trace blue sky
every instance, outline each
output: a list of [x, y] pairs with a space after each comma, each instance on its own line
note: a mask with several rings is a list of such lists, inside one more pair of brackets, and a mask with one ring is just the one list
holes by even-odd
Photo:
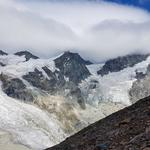
[[133, 5], [147, 10], [150, 11], [150, 0], [104, 0], [107, 1], [114, 2], [127, 5]]

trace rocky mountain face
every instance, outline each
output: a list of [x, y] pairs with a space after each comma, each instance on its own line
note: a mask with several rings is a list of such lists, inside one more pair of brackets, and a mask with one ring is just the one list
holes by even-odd
[[[48, 59], [41, 59], [38, 57], [27, 51], [23, 51], [12, 54], [8, 54], [3, 51], [0, 51], [0, 119], [1, 120], [0, 128], [16, 137], [15, 139], [20, 143], [34, 149], [43, 149], [57, 144], [69, 136], [75, 133], [90, 124], [136, 102], [139, 99], [150, 95], [149, 83], [150, 77], [150, 59], [149, 55], [135, 54], [117, 58], [107, 61], [103, 64], [94, 64], [89, 61], [84, 60], [79, 54], [70, 52], [68, 51], [63, 53], [57, 57]], [[45, 139], [46, 143], [40, 143]], [[35, 140], [37, 134], [39, 138]], [[31, 144], [31, 138], [33, 141]]]
[[1, 50], [0, 51], [0, 55], [8, 55], [8, 54]]
[[32, 57], [32, 59], [36, 59], [40, 58], [36, 56], [27, 51], [22, 51], [15, 53], [15, 55], [20, 56], [24, 56], [26, 59], [26, 61], [30, 60]]
[[90, 73], [86, 66], [87, 65], [92, 64], [88, 61], [86, 61], [82, 59], [79, 55], [79, 54], [74, 53], [74, 54], [69, 52], [65, 52], [64, 55], [63, 55], [58, 58], [54, 59], [56, 67], [59, 68], [61, 74], [68, 78], [70, 82], [71, 80], [73, 83], [78, 85], [81, 81], [85, 79], [89, 76], [90, 76]]
[[[54, 61], [55, 65], [58, 69], [53, 72], [46, 66], [43, 66], [41, 71], [36, 68], [34, 68], [32, 72], [30, 71], [20, 77], [25, 80], [34, 87], [42, 91], [47, 92], [53, 95], [57, 93], [62, 92], [62, 90], [69, 89], [69, 93], [68, 94], [74, 97], [76, 97], [79, 103], [83, 108], [84, 106], [84, 98], [82, 97], [80, 89], [78, 88], [78, 84], [83, 80], [90, 76], [90, 73], [86, 66], [86, 64], [91, 64], [91, 62], [83, 60], [78, 54], [69, 52], [65, 52], [63, 55], [58, 58], [57, 57]], [[26, 86], [21, 79], [17, 78], [13, 78], [8, 76], [7, 75], [2, 73], [1, 75], [2, 87], [3, 91], [9, 96], [18, 99], [25, 101], [33, 101], [34, 99], [33, 97], [35, 96]], [[27, 51], [21, 51], [14, 54], [20, 56], [24, 56], [26, 60], [24, 61], [28, 61], [31, 59], [38, 59], [38, 57], [34, 55]], [[1, 51], [1, 54], [4, 55], [7, 53], [5, 53]], [[48, 77], [44, 76], [43, 71], [47, 76]]]
[[2, 83], [2, 88], [3, 90], [8, 96], [18, 99], [25, 101], [33, 101], [34, 99], [30, 91], [27, 89], [25, 84], [18, 78], [12, 78], [8, 77], [5, 75], [1, 74], [0, 76], [0, 80], [1, 80], [3, 84]]
[[103, 76], [104, 75], [108, 74], [110, 72], [118, 72], [128, 67], [132, 67], [136, 64], [142, 62], [143, 60], [147, 60], [145, 59], [150, 55], [146, 55], [132, 54], [134, 55], [129, 55], [121, 57], [117, 57], [117, 58], [106, 61], [105, 65], [101, 68], [103, 69], [100, 69], [97, 73]]
[[120, 111], [109, 116], [97, 122], [82, 130], [78, 133], [68, 138], [63, 142], [58, 145], [48, 149], [46, 150], [130, 150], [149, 150], [150, 148], [150, 96], [139, 101], [133, 105]]
[[[34, 91], [36, 89], [42, 93], [47, 93], [53, 95], [60, 94], [75, 100], [79, 103], [82, 108], [85, 108], [85, 98], [87, 99], [89, 97], [88, 92], [95, 96], [92, 92], [95, 91], [99, 92], [101, 95], [101, 99], [103, 99], [103, 90], [98, 91], [100, 88], [103, 81], [103, 76], [109, 76], [109, 73], [121, 72], [127, 68], [133, 68], [137, 64], [146, 61], [149, 55], [145, 55], [137, 54], [129, 55], [122, 57], [118, 57], [114, 59], [109, 60], [102, 66], [100, 70], [97, 70], [97, 74], [93, 74], [88, 67], [95, 65], [88, 61], [84, 60], [80, 55], [76, 53], [72, 53], [68, 51], [53, 60], [53, 64], [56, 70], [52, 70], [48, 67], [50, 62], [47, 62], [40, 67], [39, 68], [38, 64], [41, 60], [36, 56], [27, 51], [22, 51], [14, 54], [12, 61], [16, 59], [22, 59], [14, 63], [21, 63], [20, 67], [25, 67], [26, 71], [17, 77], [15, 74], [9, 73], [5, 73], [5, 71], [1, 71], [1, 75], [0, 77], [2, 84], [2, 88], [5, 93], [9, 96], [20, 100], [33, 102], [37, 96]], [[134, 101], [149, 95], [148, 82], [149, 78], [148, 67], [147, 68], [147, 73], [140, 72], [136, 71], [139, 69], [134, 69], [135, 77], [136, 81], [132, 85], [128, 94], [132, 102], [136, 102]], [[2, 69], [8, 68], [8, 72], [9, 72], [9, 66], [12, 64], [7, 64], [7, 59], [9, 59], [9, 55], [1, 50], [0, 52], [1, 58], [0, 60]], [[30, 71], [27, 65], [30, 65], [30, 63], [36, 63]], [[86, 81], [89, 80], [87, 85], [87, 81], [86, 84], [87, 87], [84, 87], [84, 81]], [[34, 90], [28, 88], [29, 85], [33, 87]], [[95, 79], [92, 77], [96, 75], [98, 77]], [[142, 88], [144, 92], [139, 92]]]

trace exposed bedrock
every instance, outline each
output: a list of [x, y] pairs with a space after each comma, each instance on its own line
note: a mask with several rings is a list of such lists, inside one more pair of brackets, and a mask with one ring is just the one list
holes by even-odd
[[[47, 66], [43, 66], [41, 69], [37, 68], [36, 68], [32, 71], [30, 71], [23, 75], [21, 78], [8, 76], [4, 74], [1, 74], [2, 88], [5, 93], [9, 96], [20, 100], [27, 101], [31, 101], [36, 100], [35, 98], [34, 91], [27, 88], [28, 84], [39, 92], [39, 95], [43, 93], [53, 95], [60, 95], [64, 96], [68, 99], [78, 102], [81, 108], [85, 109], [85, 102], [80, 89], [77, 85], [83, 80], [90, 76], [90, 73], [86, 66], [87, 64], [91, 64], [92, 63], [81, 58], [78, 54], [69, 52], [65, 52], [64, 54], [54, 60], [55, 65], [57, 70], [51, 71]], [[30, 58], [34, 59], [38, 59], [38, 57], [34, 56], [34, 55], [27, 51], [22, 51], [14, 54], [20, 56], [25, 56], [27, 62]], [[1, 54], [6, 55], [4, 52]], [[28, 83], [23, 83], [26, 81]]]
[[42, 72], [37, 69], [36, 68], [33, 72], [29, 72], [29, 73], [23, 76], [23, 80], [24, 79], [30, 83], [31, 85], [42, 90], [47, 91], [52, 93], [55, 92], [56, 84], [56, 80], [53, 78], [50, 79], [50, 80], [43, 75]]
[[4, 56], [2, 55], [9, 55], [7, 53], [1, 50], [0, 51], [0, 55]]
[[135, 54], [131, 55], [129, 55], [121, 57], [118, 57], [114, 59], [109, 59], [111, 60], [106, 61], [105, 65], [97, 72], [99, 75], [103, 76], [109, 73], [110, 72], [117, 72], [124, 69], [128, 67], [133, 67], [134, 65], [143, 61], [146, 60], [149, 55]]
[[2, 83], [2, 88], [5, 93], [9, 96], [13, 98], [20, 99], [18, 100], [28, 101], [32, 102], [34, 99], [34, 98], [32, 94], [32, 90], [31, 92], [22, 81], [23, 80], [21, 80], [17, 78], [13, 78], [6, 76], [8, 75], [1, 74], [0, 77], [0, 79]]
[[36, 59], [40, 58], [27, 51], [21, 51], [14, 54], [20, 56], [25, 56], [26, 60], [27, 61], [31, 59]]
[[66, 51], [63, 55], [58, 58], [54, 59], [56, 67], [59, 68], [60, 71], [62, 75], [63, 75], [69, 79], [69, 81], [71, 81], [76, 84], [76, 85], [89, 76], [90, 76], [90, 73], [86, 66], [86, 64], [88, 64], [90, 63], [86, 61], [81, 58], [79, 54], [75, 53], [67, 52]]

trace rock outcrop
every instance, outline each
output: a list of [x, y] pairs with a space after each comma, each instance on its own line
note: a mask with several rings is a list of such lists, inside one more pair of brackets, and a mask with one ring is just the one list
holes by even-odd
[[27, 81], [33, 86], [40, 89], [51, 93], [52, 92], [54, 92], [55, 88], [55, 86], [56, 82], [54, 78], [50, 79], [50, 80], [45, 77], [42, 73], [42, 72], [37, 69], [36, 68], [33, 72], [29, 72], [29, 73], [23, 76], [23, 80], [24, 79]]
[[128, 67], [133, 67], [134, 65], [143, 61], [147, 59], [146, 58], [150, 55], [135, 54], [133, 55], [129, 55], [121, 57], [120, 57], [106, 61], [105, 65], [97, 72], [99, 75], [103, 76], [109, 73], [110, 72], [117, 72], [124, 69]]
[[86, 66], [86, 65], [90, 63], [86, 61], [81, 58], [79, 54], [75, 53], [67, 52], [66, 51], [63, 55], [58, 58], [54, 59], [56, 67], [59, 68], [60, 71], [62, 75], [63, 75], [69, 79], [69, 81], [72, 81], [75, 85], [76, 83], [76, 85], [89, 76], [90, 76], [90, 73]]
[[[24, 83], [24, 81], [28, 82], [32, 87], [36, 89], [42, 93], [53, 95], [57, 94], [58, 95], [62, 95], [68, 98], [78, 102], [79, 105], [83, 108], [85, 108], [85, 103], [80, 89], [78, 86], [79, 83], [91, 75], [89, 71], [86, 66], [87, 65], [92, 63], [81, 58], [79, 54], [76, 53], [66, 52], [64, 54], [54, 60], [53, 62], [56, 68], [53, 71], [48, 67], [49, 63], [44, 63], [47, 65], [43, 66], [45, 65], [39, 67], [38, 63], [38, 59], [37, 62], [37, 67], [33, 68], [33, 71], [27, 71], [20, 76], [15, 78], [15, 74], [12, 78], [11, 75], [8, 78], [5, 74], [1, 74], [2, 88], [5, 93], [9, 96], [20, 100], [27, 101], [31, 101], [31, 103], [34, 99], [31, 93], [33, 92], [32, 90], [30, 94], [30, 92]], [[34, 55], [27, 51], [22, 51], [14, 54], [20, 56], [25, 56], [27, 62], [28, 60], [28, 63], [30, 59], [37, 59], [39, 58], [35, 56]], [[0, 64], [1, 66], [5, 66], [2, 64]], [[24, 61], [22, 64], [23, 65]]]
[[31, 59], [32, 57], [32, 59], [36, 59], [40, 58], [27, 51], [21, 51], [14, 54], [20, 56], [25, 56], [26, 60], [27, 61]]
[[22, 82], [23, 81], [17, 78], [12, 78], [7, 76], [7, 75], [2, 74], [0, 75], [0, 79], [2, 82], [2, 88], [5, 93], [9, 96], [23, 101], [27, 101], [31, 102], [35, 99], [34, 98], [31, 91], [27, 89], [26, 85]]
[[78, 133], [68, 138], [63, 142], [51, 148], [46, 149], [49, 150], [130, 150], [149, 150], [150, 148], [150, 96], [139, 101], [133, 105], [115, 113], [97, 122], [82, 130]]
[[0, 51], [0, 55], [9, 55], [7, 53], [1, 50]]

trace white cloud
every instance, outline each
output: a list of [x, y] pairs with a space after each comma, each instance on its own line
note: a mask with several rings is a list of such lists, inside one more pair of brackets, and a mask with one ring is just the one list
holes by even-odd
[[49, 57], [59, 53], [64, 50], [70, 49], [81, 54], [85, 57], [97, 61], [101, 61], [105, 59], [138, 51], [146, 52], [150, 52], [150, 14], [146, 11], [135, 8], [111, 3], [99, 2], [100, 3], [94, 2], [50, 2], [42, 0], [38, 1], [16, 0], [0, 0], [0, 49], [5, 49], [11, 52], [21, 50], [30, 49], [36, 54]]

